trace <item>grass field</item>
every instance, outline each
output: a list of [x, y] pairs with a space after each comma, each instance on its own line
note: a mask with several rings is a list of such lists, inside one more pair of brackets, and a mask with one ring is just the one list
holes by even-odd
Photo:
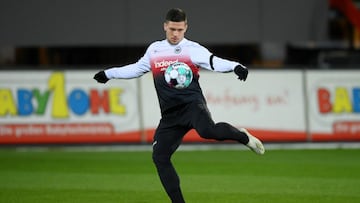
[[[258, 156], [249, 151], [226, 151], [222, 150], [202, 151], [178, 151], [173, 158], [182, 182], [183, 192], [188, 203], [256, 203], [260, 202], [279, 203], [308, 202], [315, 203], [342, 202], [360, 202], [360, 150], [356, 149], [349, 150], [339, 149], [337, 150], [270, 150], [263, 156]], [[0, 203], [50, 203], [54, 202], [65, 203], [106, 203], [110, 202], [123, 203], [165, 203], [169, 201], [161, 186], [152, 163], [150, 151], [132, 152], [111, 151], [107, 152], [68, 152], [56, 150], [39, 152], [34, 151], [20, 152], [3, 148], [0, 152]]]

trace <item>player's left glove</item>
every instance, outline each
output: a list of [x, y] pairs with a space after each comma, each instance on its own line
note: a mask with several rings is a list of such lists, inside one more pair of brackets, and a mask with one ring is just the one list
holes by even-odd
[[99, 71], [101, 72], [96, 73], [93, 78], [98, 82], [101, 83], [105, 83], [109, 80], [106, 75], [104, 71]]
[[240, 65], [237, 65], [234, 70], [235, 74], [237, 75], [239, 80], [241, 80], [246, 81], [248, 73], [248, 72], [247, 68], [244, 67]]

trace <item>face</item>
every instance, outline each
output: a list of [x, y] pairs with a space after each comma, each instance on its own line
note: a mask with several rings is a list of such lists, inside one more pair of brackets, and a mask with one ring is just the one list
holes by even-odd
[[167, 39], [170, 44], [175, 45], [179, 43], [184, 37], [185, 33], [187, 29], [187, 23], [183, 21], [184, 22], [178, 22], [168, 21], [164, 23], [164, 29], [166, 33], [166, 37]]

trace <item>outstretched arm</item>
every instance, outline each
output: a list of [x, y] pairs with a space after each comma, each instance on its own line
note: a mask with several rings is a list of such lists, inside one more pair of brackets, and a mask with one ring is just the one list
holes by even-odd
[[234, 72], [238, 77], [238, 79], [242, 81], [246, 81], [248, 73], [248, 69], [243, 65], [237, 62], [232, 61], [220, 58], [216, 56], [212, 55], [211, 55], [209, 60], [211, 61], [209, 62], [212, 69], [213, 70], [219, 72], [229, 72], [234, 71]]
[[146, 54], [138, 61], [138, 62], [120, 67], [115, 67], [100, 71], [94, 75], [94, 79], [98, 82], [101, 83], [105, 83], [110, 79], [127, 79], [136, 78], [141, 76], [150, 71], [150, 67]]
[[247, 79], [248, 71], [246, 67], [238, 62], [232, 61], [215, 56], [204, 47], [200, 46], [197, 46], [197, 47], [193, 49], [193, 53], [191, 53], [191, 58], [193, 62], [201, 67], [212, 71], [221, 72], [230, 72], [234, 71], [234, 72], [238, 77], [239, 80], [243, 80], [244, 81]]

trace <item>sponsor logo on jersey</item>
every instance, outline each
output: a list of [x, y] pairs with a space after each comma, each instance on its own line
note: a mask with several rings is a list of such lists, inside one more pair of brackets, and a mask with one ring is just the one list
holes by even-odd
[[154, 60], [154, 64], [155, 68], [158, 68], [167, 67], [172, 64], [178, 62], [178, 59], [177, 59], [173, 61], [169, 60], [155, 61]]

